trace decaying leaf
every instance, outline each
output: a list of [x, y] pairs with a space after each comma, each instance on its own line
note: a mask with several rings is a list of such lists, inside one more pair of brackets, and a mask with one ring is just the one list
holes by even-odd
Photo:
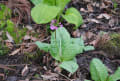
[[27, 65], [23, 68], [23, 69], [21, 73], [22, 76], [26, 76], [29, 71], [29, 69]]

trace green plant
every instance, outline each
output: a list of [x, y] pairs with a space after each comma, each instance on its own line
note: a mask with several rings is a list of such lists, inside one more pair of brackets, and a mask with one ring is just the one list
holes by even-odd
[[14, 26], [16, 25], [10, 20], [12, 13], [12, 12], [9, 8], [2, 4], [0, 4], [0, 31], [1, 31], [5, 32], [3, 34], [5, 35], [2, 35], [2, 37], [4, 40], [7, 39], [6, 34], [7, 31], [12, 37], [15, 42], [16, 43], [20, 43], [22, 38], [26, 33], [27, 29], [26, 28], [20, 29]]
[[59, 66], [65, 69], [71, 73], [74, 73], [78, 68], [78, 66], [76, 62], [75, 56], [80, 53], [83, 53], [83, 50], [88, 51], [88, 50], [92, 50], [95, 48], [91, 46], [85, 46], [84, 44], [84, 40], [83, 42], [82, 38], [71, 38], [69, 33], [68, 32], [64, 27], [62, 27], [58, 28], [55, 32], [52, 33], [51, 40], [50, 44], [40, 42], [36, 42], [37, 46], [42, 50], [47, 51], [45, 52], [50, 52], [51, 56], [55, 59], [61, 63]]
[[9, 51], [9, 50], [0, 39], [0, 56], [2, 56], [8, 53]]
[[118, 3], [114, 0], [111, 1], [113, 1], [113, 6], [115, 10], [118, 6]]
[[34, 21], [38, 24], [45, 24], [50, 22], [51, 21], [55, 19], [56, 20], [58, 21], [56, 22], [55, 26], [59, 26], [60, 20], [62, 15], [62, 19], [63, 18], [68, 22], [75, 25], [76, 28], [78, 28], [83, 22], [82, 16], [80, 14], [78, 10], [72, 7], [73, 8], [68, 8], [65, 13], [66, 14], [63, 14], [65, 6], [71, 1], [69, 0], [31, 0], [35, 6], [32, 10], [31, 13], [31, 15]]
[[[107, 67], [105, 67], [105, 65], [98, 59], [95, 58], [91, 61], [90, 66], [90, 71], [92, 80], [97, 81], [115, 81], [120, 80], [120, 66], [115, 73], [111, 75], [108, 74]], [[86, 79], [85, 81], [87, 81]]]

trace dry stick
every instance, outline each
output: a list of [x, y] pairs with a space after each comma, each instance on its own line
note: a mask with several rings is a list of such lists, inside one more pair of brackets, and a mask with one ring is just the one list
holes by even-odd
[[[26, 43], [20, 44], [14, 44], [14, 46], [18, 46], [25, 45], [34, 45], [36, 43], [34, 42], [30, 43]], [[47, 37], [47, 38], [40, 41], [41, 42], [42, 42], [49, 39], [50, 37], [51, 36]], [[9, 46], [8, 45], [8, 47], [9, 47]], [[11, 46], [10, 45], [10, 47], [11, 47]]]
[[71, 79], [63, 74], [58, 72], [55, 72], [69, 80], [70, 81], [71, 81]]
[[3, 66], [11, 67], [14, 66], [12, 67], [16, 66], [20, 66], [31, 65], [29, 64], [13, 64], [9, 65], [5, 65]]

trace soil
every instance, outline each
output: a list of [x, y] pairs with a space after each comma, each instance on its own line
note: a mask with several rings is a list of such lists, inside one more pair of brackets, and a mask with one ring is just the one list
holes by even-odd
[[[83, 81], [86, 79], [91, 80], [91, 78], [89, 68], [90, 61], [94, 58], [98, 58], [107, 66], [109, 73], [110, 74], [114, 73], [116, 70], [120, 65], [120, 57], [116, 56], [115, 57], [114, 51], [112, 57], [107, 53], [103, 50], [98, 47], [100, 46], [96, 46], [96, 50], [92, 51], [85, 52], [76, 56], [78, 65], [79, 65], [79, 68], [76, 73], [73, 74], [75, 75], [70, 75], [67, 71], [63, 70], [60, 74], [60, 69], [56, 66], [55, 61], [50, 55], [50, 54], [43, 51], [42, 51], [38, 50], [36, 46], [35, 45], [36, 48], [32, 51], [28, 52], [31, 56], [25, 54], [21, 51], [14, 55], [9, 55], [9, 54], [0, 57], [0, 81], [70, 81]], [[98, 36], [100, 31], [103, 31], [109, 33], [115, 32], [118, 33], [120, 32], [120, 7], [118, 7], [114, 9], [113, 4], [114, 3], [110, 0], [71, 0], [71, 1], [66, 7], [66, 9], [70, 7], [74, 7], [77, 8], [80, 12], [84, 20], [84, 24], [79, 27], [80, 28], [76, 30], [72, 29], [73, 25], [69, 24], [64, 21], [63, 22], [63, 23], [66, 27], [70, 33], [72, 37], [75, 37], [86, 36], [82, 33], [92, 32], [96, 37]], [[30, 18], [29, 22], [27, 19], [25, 23], [24, 24], [25, 19], [24, 19], [19, 22], [21, 22], [20, 25], [22, 24], [31, 25], [33, 28], [39, 35], [40, 40], [44, 40], [44, 42], [49, 42], [49, 39], [45, 39], [50, 36], [50, 35], [46, 29], [45, 30], [46, 25], [38, 25], [34, 23]], [[85, 43], [88, 44], [96, 39], [96, 38], [89, 37], [91, 38], [85, 38]], [[98, 18], [99, 14], [100, 16], [102, 14], [108, 14], [102, 18]], [[119, 0], [118, 2], [118, 6], [120, 6]], [[15, 46], [12, 50], [16, 50]], [[39, 51], [42, 53], [40, 54], [38, 54]], [[18, 45], [17, 49], [19, 47]], [[11, 53], [13, 51], [9, 52]], [[111, 18], [108, 17], [110, 16]], [[57, 68], [57, 72], [56, 70]]]

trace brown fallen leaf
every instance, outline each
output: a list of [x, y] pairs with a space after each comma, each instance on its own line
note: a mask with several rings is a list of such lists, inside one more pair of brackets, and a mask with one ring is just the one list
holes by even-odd
[[104, 14], [100, 14], [100, 15], [96, 17], [99, 19], [103, 18], [110, 19], [111, 18], [110, 15], [106, 14], [108, 13], [102, 13]]
[[2, 78], [3, 81], [5, 76], [3, 73], [2, 73], [0, 73], [0, 75]]
[[6, 35], [8, 39], [10, 42], [14, 42], [13, 39], [13, 37], [7, 32], [6, 31]]
[[88, 4], [87, 6], [88, 12], [93, 12], [93, 8], [91, 4]]
[[42, 75], [40, 76], [43, 77], [44, 80], [53, 80], [51, 81], [56, 80], [57, 80], [58, 74], [54, 73], [49, 73], [49, 76], [48, 74]]
[[16, 70], [8, 67], [2, 64], [0, 64], [0, 68], [8, 70], [11, 70], [16, 71]]
[[26, 76], [29, 71], [29, 69], [27, 65], [23, 68], [23, 69], [21, 73], [22, 76]]
[[100, 23], [100, 21], [95, 19], [86, 19], [90, 22]]
[[19, 48], [15, 50], [10, 54], [8, 55], [11, 56], [17, 54], [21, 49]]

